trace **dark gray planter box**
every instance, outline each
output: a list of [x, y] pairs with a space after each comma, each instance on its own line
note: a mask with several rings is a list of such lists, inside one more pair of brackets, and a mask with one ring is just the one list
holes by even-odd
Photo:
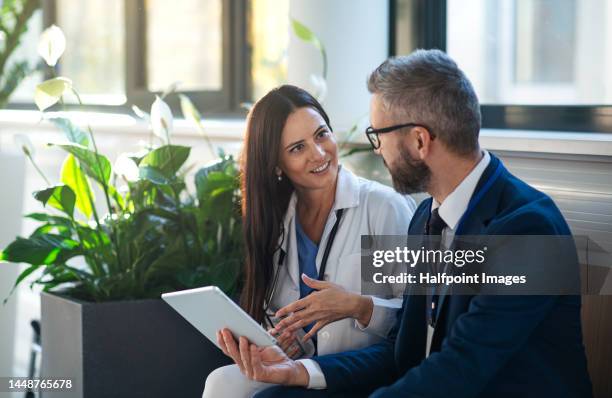
[[83, 397], [87, 398], [130, 397], [201, 397], [207, 375], [217, 367], [230, 363], [221, 351], [162, 300], [144, 300], [97, 303], [84, 302], [53, 294], [41, 293], [42, 335], [42, 359], [41, 378], [71, 378], [75, 386], [69, 391], [45, 392], [42, 397]]

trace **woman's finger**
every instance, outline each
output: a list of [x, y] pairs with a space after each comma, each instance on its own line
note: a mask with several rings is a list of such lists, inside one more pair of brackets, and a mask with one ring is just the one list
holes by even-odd
[[294, 332], [310, 324], [319, 320], [316, 315], [317, 314], [311, 314], [305, 316], [299, 320], [288, 326], [287, 326], [285, 330], [289, 332]]
[[311, 278], [305, 274], [303, 272], [301, 276], [301, 277], [305, 284], [310, 287], [317, 290], [320, 290], [332, 287], [333, 285], [331, 282], [323, 281], [316, 279]]
[[[305, 308], [305, 309], [295, 312], [290, 315], [282, 320], [276, 325], [277, 329], [285, 331], [286, 330], [297, 322], [305, 319], [309, 319], [313, 316], [313, 312], [309, 308]], [[311, 319], [314, 320], [316, 319]]]
[[239, 340], [239, 349], [246, 376], [247, 378], [251, 379], [253, 374], [251, 364], [251, 355], [248, 340], [242, 335]]
[[278, 310], [275, 315], [278, 318], [282, 317], [300, 310], [307, 307], [310, 301], [310, 295], [306, 297], [289, 304], [286, 306]]
[[321, 328], [327, 324], [327, 322], [322, 320], [321, 320], [317, 322], [316, 322], [306, 335], [305, 334], [301, 341], [305, 342], [309, 339], [313, 337]]
[[295, 335], [293, 333], [287, 332], [283, 332], [277, 341], [279, 341], [279, 345], [283, 351], [287, 352], [287, 350], [293, 343], [295, 339]]
[[286, 351], [287, 356], [292, 359], [296, 359], [296, 356], [300, 351], [299, 347], [296, 344], [295, 346], [289, 349], [289, 351]]

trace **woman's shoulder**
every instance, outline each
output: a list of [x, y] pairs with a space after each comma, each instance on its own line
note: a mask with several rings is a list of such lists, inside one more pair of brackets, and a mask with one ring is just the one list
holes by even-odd
[[360, 202], [367, 205], [380, 206], [388, 205], [395, 206], [404, 207], [413, 214], [417, 206], [414, 200], [410, 195], [403, 195], [394, 190], [392, 187], [382, 184], [382, 183], [357, 176], [360, 188]]

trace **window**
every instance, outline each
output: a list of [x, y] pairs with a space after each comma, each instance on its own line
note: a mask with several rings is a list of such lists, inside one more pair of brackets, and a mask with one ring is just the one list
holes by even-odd
[[406, 54], [418, 47], [443, 49], [454, 59], [470, 78], [482, 104], [483, 127], [551, 130], [612, 132], [612, 75], [608, 72], [612, 66], [612, 32], [605, 20], [612, 10], [612, 0], [595, 0], [587, 2], [574, 0], [396, 0], [393, 33], [396, 37], [394, 51], [398, 54]]
[[[37, 63], [36, 44], [44, 22], [45, 27], [55, 23], [63, 29], [67, 38], [67, 48], [58, 65], [58, 73], [72, 79], [85, 104], [96, 109], [129, 112], [132, 103], [146, 110], [157, 95], [174, 83], [178, 83], [178, 91], [187, 94], [204, 114], [218, 116], [242, 114], [241, 103], [254, 101], [273, 87], [285, 82], [287, 78], [287, 49], [289, 38], [289, 0], [44, 0], [42, 13], [31, 20], [32, 28], [22, 46], [32, 63]], [[43, 78], [39, 75], [29, 79], [12, 99], [12, 105], [32, 101], [33, 86]], [[178, 101], [171, 97], [167, 99], [173, 109], [179, 110]]]

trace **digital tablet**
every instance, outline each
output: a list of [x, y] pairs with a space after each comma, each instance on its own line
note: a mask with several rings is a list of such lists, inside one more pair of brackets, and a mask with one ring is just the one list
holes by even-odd
[[162, 299], [166, 302], [212, 342], [218, 347], [216, 336], [216, 332], [224, 328], [228, 328], [237, 340], [240, 336], [246, 337], [250, 342], [260, 346], [268, 346], [276, 344], [276, 339], [228, 297], [217, 286], [209, 286], [200, 288], [186, 290], [162, 294]]

